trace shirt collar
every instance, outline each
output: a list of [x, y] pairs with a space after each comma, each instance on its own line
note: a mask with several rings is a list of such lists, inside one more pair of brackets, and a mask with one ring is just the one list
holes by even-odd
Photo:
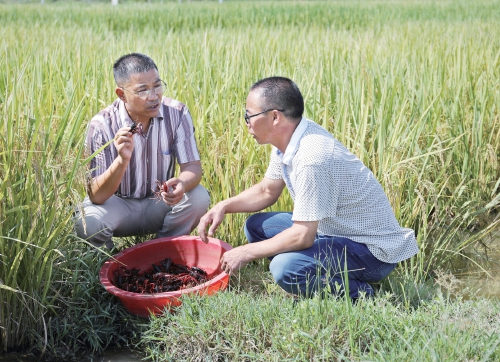
[[277, 153], [283, 164], [290, 165], [293, 158], [298, 149], [299, 142], [308, 127], [308, 123], [306, 118], [302, 116], [302, 118], [295, 130], [286, 149], [284, 154], [277, 150]]
[[160, 107], [159, 111], [158, 116], [152, 119], [152, 120], [157, 119], [159, 120], [157, 121], [162, 121], [164, 118], [163, 112], [164, 110], [163, 103], [164, 105], [163, 101], [163, 97], [160, 103]]

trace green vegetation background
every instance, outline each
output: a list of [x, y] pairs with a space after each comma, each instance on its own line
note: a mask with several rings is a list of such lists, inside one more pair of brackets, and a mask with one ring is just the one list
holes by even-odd
[[[456, 293], [454, 277], [441, 271], [487, 267], [487, 261], [475, 251], [488, 245], [498, 230], [500, 103], [500, 2], [494, 1], [308, 1], [142, 2], [122, 2], [117, 7], [105, 2], [38, 2], [0, 3], [0, 351], [33, 350], [44, 358], [70, 360], [82, 351], [99, 352], [113, 343], [145, 352], [151, 360], [409, 360], [485, 360], [497, 360], [500, 355], [498, 301], [462, 300]], [[210, 190], [213, 203], [233, 195], [258, 181], [265, 173], [269, 148], [256, 145], [244, 127], [243, 110], [248, 88], [257, 79], [275, 74], [293, 78], [305, 94], [306, 116], [325, 126], [372, 170], [386, 191], [400, 224], [416, 230], [422, 253], [399, 266], [395, 274], [384, 283], [377, 299], [352, 305], [341, 299], [309, 300], [292, 309], [292, 301], [272, 284], [265, 261], [255, 263], [245, 270], [229, 292], [201, 300], [187, 301], [178, 313], [146, 322], [133, 318], [100, 286], [96, 276], [107, 255], [97, 252], [73, 235], [72, 212], [84, 194], [85, 162], [81, 148], [87, 120], [115, 99], [111, 65], [121, 54], [138, 51], [153, 57], [167, 86], [166, 94], [187, 104], [195, 122], [204, 171], [203, 184]], [[246, 243], [241, 229], [246, 215], [229, 215], [216, 237], [235, 245]], [[285, 194], [271, 210], [290, 210], [293, 204]], [[141, 240], [121, 240], [120, 249]], [[439, 280], [437, 289], [428, 286]]]

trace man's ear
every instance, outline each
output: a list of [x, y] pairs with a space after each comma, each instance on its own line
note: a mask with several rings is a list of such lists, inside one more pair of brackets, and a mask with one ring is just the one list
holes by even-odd
[[273, 111], [273, 118], [274, 116], [273, 123], [276, 124], [277, 124], [281, 118], [280, 117], [280, 113], [278, 111], [274, 110]]
[[118, 97], [119, 98], [123, 101], [127, 100], [125, 99], [125, 95], [124, 93], [125, 93], [123, 89], [119, 87], [116, 87], [115, 92]]

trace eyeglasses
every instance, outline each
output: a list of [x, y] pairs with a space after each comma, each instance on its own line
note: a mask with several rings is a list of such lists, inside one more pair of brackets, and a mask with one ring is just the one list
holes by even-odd
[[[275, 109], [267, 109], [267, 110], [261, 112], [256, 114], [248, 115], [246, 111], [245, 112], [244, 118], [247, 125], [251, 124], [250, 123], [250, 118], [257, 116]], [[276, 109], [277, 111], [282, 112], [286, 111], [284, 110]]]
[[152, 94], [160, 95], [164, 92], [166, 84], [163, 80], [160, 80], [162, 84], [149, 90], [140, 91], [138, 92], [132, 91], [123, 87], [118, 87], [129, 92], [141, 98], [142, 99], [146, 99]]

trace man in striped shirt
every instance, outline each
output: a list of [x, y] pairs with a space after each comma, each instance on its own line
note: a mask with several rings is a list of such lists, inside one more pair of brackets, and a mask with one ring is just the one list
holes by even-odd
[[410, 258], [419, 251], [413, 230], [401, 227], [398, 223], [383, 189], [370, 170], [324, 128], [303, 116], [304, 106], [303, 97], [295, 83], [285, 77], [271, 77], [258, 81], [253, 85], [247, 98], [245, 120], [249, 132], [259, 144], [269, 144], [273, 146], [268, 168], [262, 181], [232, 198], [219, 202], [202, 217], [198, 226], [198, 234], [204, 240], [213, 235], [227, 213], [260, 211], [274, 204], [286, 186], [294, 203], [293, 212], [262, 212], [251, 215], [245, 223], [245, 234], [249, 243], [232, 249], [221, 257], [222, 268], [229, 273], [239, 270], [251, 261], [266, 257], [271, 260], [270, 271], [281, 288], [296, 295], [309, 296], [325, 291], [337, 294], [347, 294], [355, 300], [362, 294], [370, 295], [374, 293], [370, 283], [379, 281], [390, 273], [400, 261]]
[[[113, 70], [118, 98], [113, 103], [93, 117], [88, 127], [85, 144], [88, 154], [97, 153], [90, 163], [90, 176], [87, 191], [88, 195], [83, 202], [83, 213], [78, 213], [76, 221], [77, 235], [97, 246], [113, 247], [112, 236], [119, 237], [155, 233], [157, 237], [187, 235], [195, 228], [200, 218], [207, 210], [210, 200], [207, 190], [200, 183], [202, 172], [200, 158], [195, 139], [193, 122], [187, 107], [178, 101], [163, 96], [164, 82], [159, 76], [158, 68], [151, 58], [139, 53], [132, 53], [123, 56], [116, 61]], [[168, 190], [156, 197], [158, 182], [167, 184]], [[179, 174], [175, 175], [176, 161], [179, 165]]]

